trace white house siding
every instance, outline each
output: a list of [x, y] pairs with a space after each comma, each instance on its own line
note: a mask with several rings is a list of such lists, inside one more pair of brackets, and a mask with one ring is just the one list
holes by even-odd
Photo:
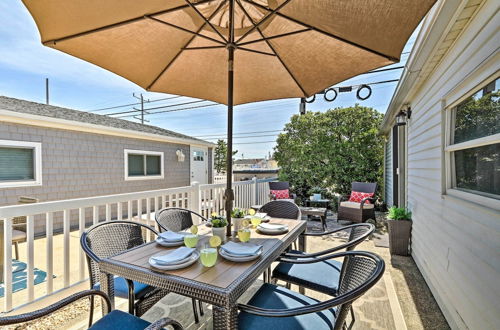
[[408, 206], [413, 212], [412, 255], [452, 328], [469, 329], [499, 329], [500, 319], [500, 214], [497, 210], [452, 197], [443, 193], [445, 178], [443, 163], [443, 137], [445, 133], [443, 104], [454, 102], [449, 95], [463, 95], [487, 77], [500, 69], [500, 55], [498, 51], [500, 36], [500, 20], [497, 1], [486, 1], [435, 69], [419, 88], [410, 100], [413, 113], [408, 128], [408, 168], [407, 184]]
[[393, 175], [392, 152], [392, 147], [393, 149], [392, 140], [392, 134], [390, 134], [385, 145], [385, 172], [384, 189], [385, 201], [388, 207], [393, 206]]

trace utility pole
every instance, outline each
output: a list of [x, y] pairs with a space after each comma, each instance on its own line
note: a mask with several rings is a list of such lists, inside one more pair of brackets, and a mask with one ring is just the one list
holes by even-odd
[[[140, 111], [140, 118], [139, 118], [136, 116], [132, 117], [141, 121], [141, 124], [144, 124], [144, 122], [149, 122], [149, 121], [144, 119], [144, 115], [145, 113], [147, 114], [144, 109], [144, 98], [142, 93], [141, 92], [140, 96], [136, 96], [134, 92], [132, 96], [139, 100], [141, 105], [140, 109], [138, 109], [134, 107], [133, 109], [139, 111]], [[145, 101], [150, 103], [149, 99]]]
[[45, 81], [46, 97], [46, 103], [48, 106], [49, 102], [49, 78], [46, 78]]

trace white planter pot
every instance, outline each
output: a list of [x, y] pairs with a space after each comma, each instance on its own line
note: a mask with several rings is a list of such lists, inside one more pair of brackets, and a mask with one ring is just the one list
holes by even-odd
[[226, 227], [222, 227], [218, 228], [212, 227], [212, 234], [215, 236], [219, 236], [223, 242], [226, 240]]
[[242, 223], [245, 218], [232, 218], [231, 221], [233, 225], [232, 231], [237, 233], [242, 227]]

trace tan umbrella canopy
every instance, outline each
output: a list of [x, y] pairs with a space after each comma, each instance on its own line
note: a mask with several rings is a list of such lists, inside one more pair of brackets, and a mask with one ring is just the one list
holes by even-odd
[[[436, 0], [140, 0], [23, 0], [38, 26], [43, 44], [85, 60], [115, 73], [137, 84], [147, 90], [188, 96], [228, 104], [228, 175], [232, 167], [232, 110], [234, 104], [293, 97], [308, 97], [334, 84], [375, 68], [398, 62], [403, 48], [410, 35]], [[232, 209], [231, 175], [227, 177], [226, 210]]]

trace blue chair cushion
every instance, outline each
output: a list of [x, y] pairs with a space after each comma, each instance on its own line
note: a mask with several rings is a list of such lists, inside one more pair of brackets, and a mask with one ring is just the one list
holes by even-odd
[[[320, 262], [308, 264], [293, 264], [281, 262], [277, 265], [273, 271], [272, 276], [277, 279], [292, 283], [298, 285], [327, 294], [335, 296], [337, 294], [340, 277], [340, 273], [342, 268], [342, 262], [335, 260], [329, 260]], [[304, 253], [300, 251], [293, 250], [289, 253], [300, 254]]]
[[[238, 329], [285, 329], [289, 330], [294, 329], [312, 329], [316, 330], [327, 329], [333, 329], [335, 324], [335, 313], [334, 309], [329, 309], [317, 313], [313, 313], [290, 317], [265, 317], [252, 314], [245, 312], [240, 312], [238, 318]], [[255, 294], [247, 304], [254, 306], [267, 309], [283, 309], [283, 310], [311, 305], [317, 303], [317, 300], [282, 287], [271, 284], [265, 283]]]
[[[120, 277], [114, 277], [114, 284], [115, 296], [122, 298], [128, 299], [128, 286], [127, 282], [124, 278]], [[140, 299], [155, 288], [150, 286], [139, 282], [133, 281], [134, 285], [134, 293], [136, 299]], [[93, 287], [93, 289], [100, 290], [100, 283], [96, 283]]]
[[114, 310], [93, 324], [89, 329], [98, 330], [114, 330], [118, 329], [137, 330], [141, 329], [142, 330], [149, 326], [151, 323], [125, 312], [118, 310]]

